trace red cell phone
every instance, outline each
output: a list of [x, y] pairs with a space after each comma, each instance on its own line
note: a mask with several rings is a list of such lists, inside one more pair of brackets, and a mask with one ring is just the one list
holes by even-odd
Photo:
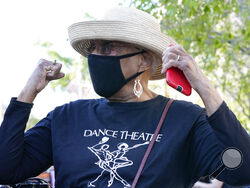
[[[166, 80], [167, 84], [175, 89], [180, 92], [187, 96], [190, 96], [191, 94], [192, 88], [190, 84], [186, 78], [182, 70], [179, 69], [175, 67], [170, 67], [172, 68], [167, 69], [166, 74]], [[168, 46], [170, 47], [173, 46], [172, 44]]]

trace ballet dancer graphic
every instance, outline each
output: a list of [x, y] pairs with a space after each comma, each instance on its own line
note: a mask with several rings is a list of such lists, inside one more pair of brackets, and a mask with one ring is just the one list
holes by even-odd
[[149, 141], [145, 142], [141, 144], [137, 144], [131, 147], [129, 147], [129, 145], [125, 143], [119, 143], [117, 146], [117, 150], [116, 150], [112, 152], [108, 151], [109, 145], [105, 143], [108, 142], [109, 138], [107, 137], [103, 137], [101, 141], [100, 141], [95, 145], [91, 147], [88, 147], [89, 150], [96, 155], [99, 160], [99, 161], [95, 163], [95, 164], [99, 166], [99, 168], [103, 169], [96, 179], [90, 182], [88, 182], [88, 187], [95, 187], [95, 181], [96, 183], [101, 176], [102, 176], [105, 171], [109, 172], [110, 176], [110, 180], [108, 182], [108, 187], [110, 187], [113, 183], [114, 179], [118, 180], [119, 181], [123, 184], [125, 188], [131, 187], [132, 186], [117, 173], [117, 169], [120, 168], [133, 165], [133, 161], [129, 160], [126, 156], [124, 156], [127, 152], [138, 147], [149, 144]]

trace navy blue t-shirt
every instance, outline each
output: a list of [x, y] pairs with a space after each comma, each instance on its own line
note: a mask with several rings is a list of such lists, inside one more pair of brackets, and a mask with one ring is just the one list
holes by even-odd
[[[76, 188], [81, 187], [118, 188], [131, 187], [132, 183], [141, 161], [156, 128], [166, 104], [169, 99], [160, 95], [154, 98], [143, 102], [130, 102], [126, 103], [116, 102], [110, 102], [106, 99], [77, 100], [56, 108], [24, 134], [25, 127], [33, 104], [23, 103], [13, 98], [5, 113], [4, 119], [0, 128], [0, 184], [7, 184], [19, 182], [29, 177], [37, 175], [52, 165], [55, 167], [56, 187], [71, 187]], [[143, 170], [137, 185], [138, 188], [176, 188], [191, 187], [200, 177], [210, 174], [221, 165], [220, 156], [226, 147], [237, 147], [243, 153], [244, 159], [241, 167], [232, 171], [226, 170], [217, 178], [229, 184], [236, 185], [250, 184], [250, 140], [249, 136], [224, 101], [215, 113], [207, 117], [205, 109], [193, 103], [175, 99], [169, 110], [154, 146]]]

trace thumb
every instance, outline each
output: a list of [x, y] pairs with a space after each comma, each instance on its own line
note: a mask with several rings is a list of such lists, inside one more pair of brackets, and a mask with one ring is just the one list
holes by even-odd
[[66, 74], [61, 72], [57, 75], [56, 79], [60, 79], [64, 77], [65, 75]]

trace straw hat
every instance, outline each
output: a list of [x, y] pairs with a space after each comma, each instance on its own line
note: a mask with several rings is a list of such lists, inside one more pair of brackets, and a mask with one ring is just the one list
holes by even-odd
[[[143, 11], [134, 8], [122, 7], [118, 7], [107, 11], [103, 18], [99, 20], [78, 22], [73, 24], [68, 27], [68, 31], [70, 42], [73, 48], [82, 55], [86, 57], [88, 56], [88, 48], [90, 44], [89, 41], [91, 39], [99, 39], [108, 40], [121, 41], [134, 44], [141, 46], [146, 49], [150, 50], [158, 55], [161, 59], [163, 51], [171, 44], [177, 44], [172, 38], [162, 33], [160, 29], [160, 25], [153, 16]], [[151, 76], [150, 80], [156, 80], [160, 79], [165, 78], [165, 74], [161, 74], [161, 63], [157, 66], [157, 70]]]

